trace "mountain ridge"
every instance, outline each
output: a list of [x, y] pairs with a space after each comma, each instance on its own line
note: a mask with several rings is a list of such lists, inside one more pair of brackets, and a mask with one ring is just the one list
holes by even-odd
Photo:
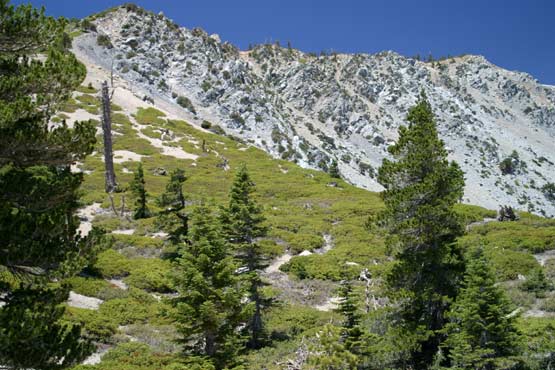
[[[297, 162], [304, 167], [328, 171], [335, 160], [343, 178], [357, 186], [376, 191], [382, 190], [375, 178], [375, 170], [388, 155], [387, 146], [396, 140], [398, 125], [403, 124], [407, 110], [416, 100], [421, 90], [425, 91], [436, 113], [439, 132], [449, 149], [451, 158], [457, 161], [466, 173], [467, 183], [464, 201], [495, 209], [502, 204], [549, 216], [555, 215], [555, 205], [541, 189], [555, 177], [553, 142], [555, 135], [555, 87], [541, 84], [528, 73], [504, 70], [487, 61], [483, 56], [467, 55], [428, 63], [405, 57], [391, 50], [373, 54], [335, 54], [318, 56], [273, 44], [258, 45], [245, 52], [199, 29], [181, 28], [164, 16], [125, 5], [91, 18], [97, 30], [74, 38], [74, 47], [77, 54], [105, 67], [114, 65], [114, 71], [147, 95], [157, 97], [189, 115], [190, 121], [199, 125], [205, 120], [277, 157]], [[511, 171], [503, 175], [501, 166], [510, 163]], [[107, 37], [108, 43], [99, 46], [99, 34]], [[179, 96], [184, 107], [177, 105]]]

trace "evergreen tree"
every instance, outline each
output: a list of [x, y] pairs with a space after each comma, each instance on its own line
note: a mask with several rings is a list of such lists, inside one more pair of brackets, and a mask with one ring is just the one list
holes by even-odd
[[341, 329], [331, 324], [326, 324], [318, 334], [316, 342], [311, 346], [309, 355], [307, 361], [307, 366], [302, 368], [311, 369], [336, 370], [352, 369], [356, 369], [360, 363], [359, 358], [348, 350], [341, 339]]
[[247, 169], [244, 165], [239, 168], [230, 191], [228, 207], [222, 210], [221, 221], [228, 241], [234, 245], [238, 254], [238, 257], [248, 270], [242, 277], [246, 284], [250, 299], [254, 306], [252, 314], [245, 328], [249, 335], [248, 347], [253, 348], [260, 348], [265, 340], [265, 333], [262, 318], [262, 310], [269, 305], [270, 301], [263, 296], [261, 290], [264, 284], [258, 272], [265, 267], [265, 258], [256, 240], [266, 235], [267, 229], [263, 225], [264, 219], [261, 208], [251, 197], [256, 187], [251, 180]]
[[547, 279], [541, 267], [532, 271], [527, 277], [525, 281], [521, 283], [520, 288], [522, 290], [534, 293], [537, 298], [545, 298], [547, 292], [554, 289], [553, 283]]
[[333, 160], [329, 168], [329, 175], [334, 178], [341, 178], [339, 170], [337, 161], [335, 160]]
[[378, 180], [385, 188], [382, 194], [386, 209], [379, 215], [379, 221], [389, 233], [386, 245], [396, 254], [397, 262], [386, 279], [391, 297], [398, 302], [399, 312], [398, 328], [407, 336], [413, 336], [417, 349], [412, 351], [411, 360], [413, 368], [423, 368], [430, 366], [443, 338], [441, 331], [445, 323], [444, 315], [456, 294], [464, 269], [464, 263], [460, 251], [454, 243], [455, 238], [463, 234], [464, 229], [453, 208], [463, 195], [464, 181], [462, 172], [456, 163], [448, 161], [444, 143], [439, 139], [431, 108], [423, 92], [419, 101], [409, 112], [407, 118], [409, 125], [399, 127], [399, 141], [388, 149], [394, 160], [385, 159], [379, 171]]
[[95, 127], [89, 122], [76, 122], [71, 130], [64, 122], [49, 126], [48, 122], [58, 107], [84, 79], [86, 70], [69, 51], [70, 41], [64, 30], [66, 22], [48, 17], [30, 5], [14, 7], [6, 0], [0, 0], [0, 236], [0, 364], [8, 368], [54, 369], [67, 367], [80, 361], [92, 349], [89, 344], [81, 340], [79, 327], [66, 325], [60, 321], [63, 311], [61, 304], [67, 300], [68, 289], [52, 284], [53, 279], [70, 275], [82, 268], [93, 249], [95, 232], [85, 239], [77, 235], [78, 221], [74, 214], [78, 206], [78, 191], [83, 175], [70, 172], [70, 165], [91, 153], [95, 142]]
[[342, 339], [347, 350], [356, 355], [362, 355], [364, 352], [364, 333], [360, 325], [361, 315], [359, 311], [358, 302], [359, 298], [354, 291], [352, 283], [350, 280], [342, 280], [339, 292], [339, 296], [341, 299], [337, 311], [341, 313], [344, 317], [341, 335]]
[[451, 350], [449, 355], [453, 368], [458, 369], [486, 370], [515, 368], [520, 362], [516, 356], [519, 352], [520, 337], [515, 325], [516, 315], [511, 315], [511, 306], [503, 291], [495, 285], [495, 279], [488, 262], [480, 248], [472, 252], [465, 276], [463, 286], [457, 299], [453, 305], [448, 315], [450, 322], [445, 329], [449, 335], [444, 345]]
[[134, 178], [130, 185], [131, 191], [135, 199], [135, 208], [133, 216], [134, 219], [138, 219], [147, 218], [151, 215], [147, 205], [147, 200], [148, 194], [145, 187], [145, 183], [144, 174], [142, 166], [140, 162], [134, 175]]
[[158, 206], [165, 208], [161, 213], [161, 218], [163, 222], [169, 229], [169, 240], [176, 245], [182, 242], [187, 242], [188, 228], [188, 219], [189, 217], [184, 211], [186, 203], [185, 196], [183, 192], [183, 184], [187, 179], [183, 170], [181, 169], [177, 169], [171, 172], [170, 178], [165, 191], [158, 200]]
[[241, 301], [242, 295], [237, 278], [234, 273], [237, 267], [228, 252], [229, 248], [221, 232], [220, 226], [210, 210], [204, 205], [200, 205], [192, 212], [192, 226], [190, 230], [190, 244], [182, 244], [179, 252], [179, 256], [174, 265], [173, 277], [179, 296], [170, 300], [176, 309], [175, 317], [178, 330], [187, 355], [208, 356], [213, 360], [217, 368], [222, 368], [233, 363], [241, 343], [236, 331], [240, 323], [244, 318], [244, 312]]

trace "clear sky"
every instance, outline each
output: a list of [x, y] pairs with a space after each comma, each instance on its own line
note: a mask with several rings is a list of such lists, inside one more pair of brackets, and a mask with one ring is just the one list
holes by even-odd
[[[279, 40], [283, 45], [290, 41], [293, 47], [306, 51], [319, 52], [323, 50], [353, 53], [360, 52], [372, 53], [384, 50], [392, 50], [407, 56], [431, 54], [435, 56], [467, 54], [481, 54], [493, 63], [508, 69], [528, 72], [543, 83], [555, 85], [555, 0], [272, 0], [136, 0], [135, 3], [155, 12], [161, 11], [180, 25], [188, 28], [201, 27], [209, 33], [218, 33], [223, 41], [228, 41], [245, 50], [248, 45]], [[111, 0], [14, 0], [14, 4], [30, 2], [36, 6], [44, 5], [48, 13], [55, 16], [76, 17], [80, 18], [124, 2]]]

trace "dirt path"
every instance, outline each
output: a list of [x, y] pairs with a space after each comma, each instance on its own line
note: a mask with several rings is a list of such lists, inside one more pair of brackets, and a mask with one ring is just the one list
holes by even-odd
[[92, 229], [92, 221], [97, 214], [102, 213], [103, 210], [100, 203], [94, 203], [92, 204], [80, 209], [76, 213], [81, 221], [78, 230], [81, 234], [81, 236], [86, 236]]
[[481, 221], [473, 222], [467, 225], [466, 227], [466, 231], [470, 230], [470, 229], [475, 227], [484, 225], [492, 222], [496, 222], [498, 221], [497, 218], [485, 218]]
[[277, 273], [284, 274], [284, 273], [279, 270], [280, 267], [290, 261], [293, 256], [288, 253], [286, 253], [277, 258], [264, 270], [264, 274], [268, 274], [269, 275]]

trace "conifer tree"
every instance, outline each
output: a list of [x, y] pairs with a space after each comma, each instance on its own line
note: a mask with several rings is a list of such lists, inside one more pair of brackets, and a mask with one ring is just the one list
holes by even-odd
[[464, 264], [461, 253], [454, 243], [456, 237], [462, 235], [464, 230], [453, 208], [463, 195], [464, 181], [462, 172], [456, 163], [448, 161], [444, 143], [439, 139], [431, 108], [423, 92], [419, 101], [409, 112], [407, 118], [409, 125], [399, 127], [399, 140], [388, 149], [394, 160], [385, 159], [379, 171], [378, 180], [385, 188], [382, 194], [386, 209], [379, 215], [379, 221], [389, 233], [387, 244], [398, 260], [387, 279], [390, 295], [398, 303], [399, 315], [398, 326], [402, 333], [413, 338], [418, 345], [412, 353], [410, 361], [415, 368], [425, 368], [431, 365], [443, 337], [441, 330], [445, 323], [445, 313], [456, 294], [464, 269]]
[[352, 353], [359, 356], [364, 354], [364, 332], [361, 327], [360, 323], [361, 319], [361, 315], [359, 311], [358, 300], [359, 298], [354, 291], [352, 283], [350, 280], [342, 280], [339, 292], [339, 296], [341, 300], [337, 309], [344, 317], [341, 335], [345, 348]]
[[360, 363], [360, 359], [354, 354], [349, 351], [341, 339], [341, 329], [331, 324], [326, 324], [318, 334], [316, 342], [311, 346], [309, 355], [307, 361], [307, 366], [302, 368], [313, 369], [337, 370], [352, 369], [357, 369]]
[[0, 0], [0, 296], [0, 365], [9, 368], [57, 369], [70, 366], [80, 361], [92, 349], [89, 344], [80, 339], [80, 329], [76, 326], [71, 327], [60, 321], [63, 311], [61, 304], [67, 300], [69, 289], [51, 283], [55, 279], [70, 275], [83, 267], [94, 246], [94, 231], [85, 239], [77, 235], [78, 221], [74, 214], [78, 206], [78, 191], [83, 175], [70, 172], [70, 165], [91, 153], [95, 142], [95, 128], [90, 122], [76, 122], [71, 130], [64, 122], [57, 125], [48, 124], [59, 105], [65, 101], [85, 77], [86, 70], [68, 49], [70, 42], [64, 31], [66, 22], [45, 16], [44, 10], [38, 10], [29, 5], [14, 7], [6, 0]]
[[158, 205], [164, 209], [161, 214], [164, 223], [169, 229], [169, 239], [172, 243], [177, 244], [183, 242], [187, 242], [188, 226], [188, 216], [184, 211], [186, 204], [185, 196], [183, 192], [183, 184], [187, 179], [183, 170], [181, 169], [176, 169], [170, 174], [170, 178], [165, 191], [158, 200]]
[[519, 333], [515, 326], [516, 315], [511, 314], [512, 308], [510, 303], [501, 288], [495, 285], [494, 275], [480, 247], [472, 252], [465, 275], [463, 286], [448, 315], [450, 322], [445, 329], [449, 334], [444, 346], [450, 349], [449, 357], [451, 361], [452, 368], [473, 370], [516, 369], [520, 362], [518, 358], [520, 340]]
[[339, 171], [338, 164], [336, 160], [333, 160], [329, 168], [329, 175], [334, 178], [340, 178], [341, 176]]
[[265, 333], [262, 318], [262, 312], [271, 302], [262, 295], [261, 289], [264, 285], [259, 273], [261, 269], [265, 267], [265, 258], [256, 239], [266, 236], [267, 228], [262, 224], [265, 220], [260, 207], [252, 198], [255, 186], [251, 179], [246, 166], [242, 165], [236, 174], [235, 179], [230, 191], [228, 207], [222, 210], [221, 221], [228, 241], [235, 246], [238, 257], [248, 270], [243, 276], [251, 301], [254, 305], [253, 312], [245, 328], [249, 335], [248, 347], [253, 348], [259, 348], [265, 343]]
[[222, 234], [220, 226], [208, 207], [200, 205], [192, 212], [192, 226], [190, 232], [190, 244], [182, 244], [179, 250], [179, 256], [175, 263], [172, 276], [179, 295], [170, 301], [176, 307], [175, 319], [187, 355], [208, 356], [213, 360], [217, 368], [222, 368], [233, 363], [241, 343], [236, 331], [238, 326], [244, 318], [244, 310], [241, 303], [242, 293], [239, 287], [238, 277], [234, 273], [237, 267], [229, 253], [229, 246]]
[[151, 216], [150, 211], [147, 205], [147, 200], [148, 194], [145, 187], [145, 182], [143, 168], [140, 162], [134, 175], [134, 178], [130, 185], [130, 189], [135, 199], [135, 208], [133, 216], [134, 219], [138, 219], [147, 218]]

